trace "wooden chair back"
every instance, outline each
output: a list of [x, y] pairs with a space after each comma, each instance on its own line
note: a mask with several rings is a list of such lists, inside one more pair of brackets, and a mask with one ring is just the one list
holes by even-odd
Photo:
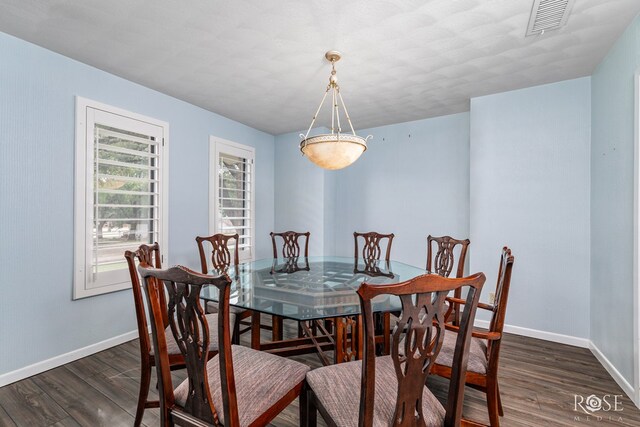
[[[277, 247], [276, 238], [279, 237], [283, 239], [282, 254], [283, 258], [297, 258], [301, 256], [308, 257], [308, 253], [310, 232], [303, 232], [288, 231], [277, 233], [271, 232], [270, 235], [272, 240], [273, 254], [273, 258], [276, 259], [279, 257]], [[305, 237], [304, 250], [304, 254], [301, 253], [301, 249], [299, 241], [303, 237]]]
[[[211, 265], [215, 271], [220, 273], [227, 272], [229, 268], [233, 263], [236, 272], [238, 271], [239, 259], [239, 236], [237, 233], [233, 235], [217, 234], [206, 237], [197, 236], [196, 241], [198, 245], [201, 265], [201, 270], [204, 275], [210, 272], [204, 245], [205, 240], [211, 245]], [[230, 250], [230, 246], [229, 242], [234, 240], [233, 257]]]
[[[140, 278], [136, 269], [136, 260], [157, 268], [161, 268], [161, 258], [159, 245], [157, 242], [152, 245], [143, 244], [135, 251], [126, 251], [124, 255], [127, 262], [131, 280], [138, 331], [139, 335], [140, 349], [142, 358], [149, 358], [151, 348], [151, 344], [148, 333], [148, 325], [143, 298], [144, 300]], [[166, 328], [168, 321], [165, 317], [162, 321]]]
[[[448, 236], [436, 237], [429, 235], [427, 238], [427, 262], [426, 267], [427, 271], [435, 273], [444, 277], [449, 277], [455, 264], [457, 263], [456, 273], [455, 277], [459, 278], [463, 277], [467, 251], [470, 243], [470, 239], [460, 240]], [[461, 245], [459, 256], [456, 261], [455, 252], [457, 245]]]
[[[360, 298], [365, 332], [364, 362], [362, 368], [361, 395], [359, 417], [359, 426], [373, 426], [375, 386], [375, 328], [371, 300], [380, 295], [395, 295], [400, 298], [402, 305], [402, 312], [393, 330], [392, 336], [391, 355], [398, 381], [397, 396], [392, 426], [411, 427], [425, 425], [422, 400], [423, 390], [432, 365], [435, 361], [442, 345], [445, 331], [445, 321], [442, 310], [445, 299], [450, 291], [467, 287], [466, 305], [462, 317], [454, 354], [453, 369], [446, 406], [445, 426], [459, 426], [461, 421], [466, 370], [473, 323], [480, 294], [485, 278], [482, 272], [466, 278], [448, 279], [435, 274], [427, 274], [401, 283], [385, 285], [363, 283], [357, 291]], [[404, 351], [400, 352], [401, 344]]]
[[[506, 246], [502, 248], [495, 293], [495, 298], [493, 306], [493, 312], [489, 327], [489, 332], [496, 332], [502, 335], [504, 327], [512, 271], [514, 260], [511, 250]], [[488, 340], [487, 353], [490, 363], [497, 363], [497, 359], [501, 340]]]
[[[364, 260], [380, 260], [382, 253], [381, 242], [383, 239], [387, 239], [385, 256], [384, 260], [388, 262], [390, 259], [391, 248], [394, 235], [393, 233], [389, 234], [382, 234], [375, 232], [359, 233], [354, 231], [354, 245], [355, 249], [354, 256], [357, 260], [360, 256]], [[362, 254], [359, 251], [359, 247], [358, 243], [359, 239], [363, 240]]]
[[[219, 419], [211, 397], [206, 367], [208, 359], [209, 337], [209, 328], [200, 299], [201, 288], [205, 285], [217, 286], [219, 293], [218, 334], [220, 345], [219, 355], [224, 417], [227, 426], [239, 427], [239, 422], [231, 348], [231, 337], [229, 323], [229, 300], [231, 279], [225, 274], [216, 277], [197, 273], [181, 266], [174, 267], [166, 270], [155, 269], [143, 261], [137, 269], [143, 278], [148, 302], [154, 343], [162, 425], [178, 425], [203, 426], [202, 421], [215, 425], [219, 425]], [[184, 358], [188, 374], [188, 396], [184, 408], [176, 407], [163, 322], [164, 317], [168, 318], [170, 328]], [[168, 300], [166, 306], [161, 302], [166, 290]]]

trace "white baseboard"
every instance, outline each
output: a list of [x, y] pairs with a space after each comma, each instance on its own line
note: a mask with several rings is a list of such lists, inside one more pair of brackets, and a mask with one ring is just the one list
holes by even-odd
[[[504, 325], [504, 332], [550, 341], [584, 348], [590, 348], [590, 339], [577, 337], [545, 331], [510, 325]], [[476, 319], [473, 325], [486, 329], [490, 326], [488, 321]]]
[[[532, 329], [510, 325], [505, 325], [504, 330], [506, 332], [529, 337], [590, 349], [592, 353], [616, 382], [635, 404], [640, 409], [640, 398], [633, 387], [604, 355], [592, 341], [588, 339]], [[489, 321], [476, 319], [474, 325], [485, 329], [489, 327]]]
[[4, 374], [0, 375], [0, 387], [7, 385], [60, 366], [101, 351], [132, 340], [138, 337], [138, 330], [129, 332], [73, 351], [44, 360]]
[[638, 407], [640, 407], [634, 388], [621, 374], [599, 349], [593, 342], [590, 342], [589, 348], [594, 355], [612, 377], [616, 382], [635, 404]]

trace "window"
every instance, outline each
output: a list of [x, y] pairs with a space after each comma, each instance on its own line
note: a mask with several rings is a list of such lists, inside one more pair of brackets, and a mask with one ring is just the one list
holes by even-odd
[[210, 213], [210, 233], [236, 234], [240, 236], [239, 243], [239, 257], [241, 262], [249, 261], [254, 258], [255, 218], [255, 194], [254, 163], [255, 153], [254, 148], [217, 138], [211, 136], [210, 143]]
[[123, 255], [126, 250], [134, 250], [141, 244], [147, 244], [158, 241], [162, 249], [161, 253], [166, 253], [167, 219], [167, 148], [168, 124], [78, 97], [76, 101], [75, 239], [74, 299], [82, 298], [128, 288], [131, 284], [126, 262]]

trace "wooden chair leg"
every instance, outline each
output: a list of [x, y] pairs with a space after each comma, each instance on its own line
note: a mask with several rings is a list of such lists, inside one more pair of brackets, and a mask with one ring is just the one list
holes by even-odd
[[282, 318], [278, 316], [274, 315], [272, 315], [272, 341], [279, 341], [283, 340], [282, 322]]
[[488, 380], [486, 394], [488, 413], [491, 427], [499, 427], [500, 423], [499, 418], [498, 390], [496, 381]]
[[390, 312], [383, 313], [383, 328], [382, 330], [384, 335], [383, 342], [383, 355], [390, 355], [391, 337], [391, 329], [390, 324], [391, 326]]
[[307, 424], [303, 427], [317, 427], [317, 408], [315, 404], [315, 397], [312, 390], [308, 388], [305, 393], [306, 393], [306, 399], [307, 401], [306, 406], [307, 412], [305, 420]]
[[308, 387], [305, 381], [299, 397], [299, 425], [302, 427], [308, 427], [308, 418], [307, 420], [309, 410], [308, 405], [308, 394], [307, 389]]
[[498, 411], [500, 417], [503, 417], [504, 415], [503, 406], [502, 406], [500, 389], [499, 388], [499, 384], [496, 382], [497, 395]]
[[139, 427], [141, 424], [145, 409], [150, 385], [151, 375], [151, 366], [147, 363], [142, 362], [141, 367], [141, 376], [139, 394], [134, 425], [134, 427]]
[[252, 314], [251, 338], [251, 348], [256, 350], [260, 350], [260, 346], [261, 318], [260, 312], [254, 311]]
[[233, 329], [232, 338], [231, 336], [232, 344], [239, 345], [240, 343], [240, 316], [238, 316], [235, 321]]

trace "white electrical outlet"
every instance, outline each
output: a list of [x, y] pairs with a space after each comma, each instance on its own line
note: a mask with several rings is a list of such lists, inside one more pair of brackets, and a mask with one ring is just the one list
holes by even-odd
[[495, 292], [490, 292], [488, 296], [488, 300], [489, 304], [494, 304], [495, 302]]

